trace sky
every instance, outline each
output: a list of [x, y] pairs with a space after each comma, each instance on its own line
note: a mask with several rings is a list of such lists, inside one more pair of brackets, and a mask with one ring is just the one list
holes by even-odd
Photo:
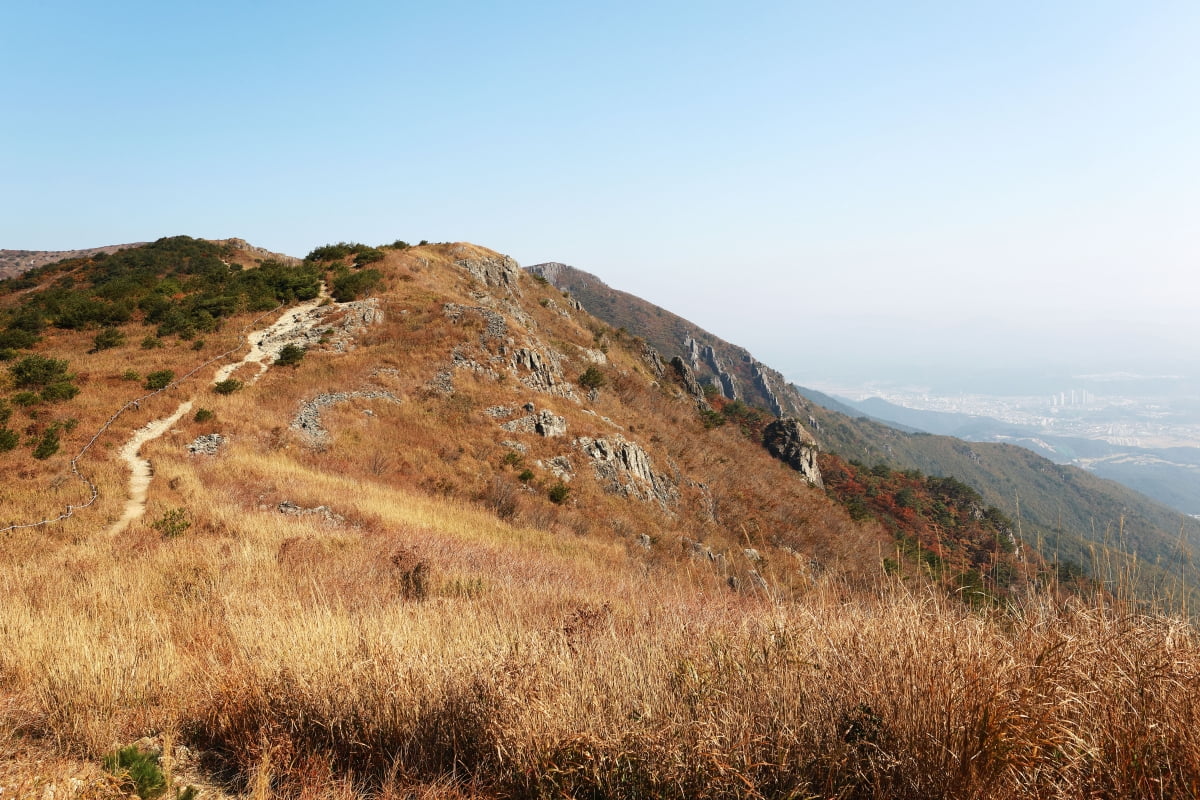
[[327, 241], [475, 241], [529, 263], [563, 261], [687, 317], [803, 383], [933, 372], [1056, 364], [1067, 370], [1200, 371], [1200, 320], [1200, 2], [1164, 2], [531, 2], [73, 2], [1, 3], [0, 248], [60, 250], [183, 235], [233, 237], [298, 256]]

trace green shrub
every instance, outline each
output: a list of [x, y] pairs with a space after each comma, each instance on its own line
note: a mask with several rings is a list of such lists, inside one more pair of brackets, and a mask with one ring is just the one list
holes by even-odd
[[69, 364], [68, 360], [50, 358], [38, 355], [31, 355], [23, 358], [15, 364], [9, 367], [9, 371], [17, 388], [41, 388], [53, 383], [72, 380], [73, 376], [69, 375], [67, 371]]
[[167, 778], [159, 765], [159, 756], [142, 750], [135, 745], [131, 745], [103, 758], [104, 768], [119, 778], [127, 790], [135, 791], [137, 795], [144, 800], [161, 797], [167, 790]]
[[237, 379], [231, 378], [214, 383], [213, 389], [216, 393], [224, 395], [229, 395], [239, 390], [244, 386], [243, 382]]
[[385, 259], [385, 253], [378, 248], [367, 247], [357, 252], [354, 263], [358, 267], [362, 267], [370, 263], [374, 263]]
[[603, 372], [594, 365], [588, 367], [579, 379], [580, 385], [588, 389], [598, 389], [606, 385], [607, 379]]
[[113, 327], [106, 327], [96, 334], [93, 341], [93, 348], [91, 352], [96, 352], [121, 346], [125, 344], [125, 335], [120, 329]]
[[365, 295], [377, 286], [382, 281], [382, 275], [377, 269], [364, 269], [356, 272], [346, 272], [334, 278], [331, 292], [335, 300], [339, 302], [348, 302], [359, 298]]
[[0, 426], [4, 426], [10, 418], [12, 413], [12, 408], [10, 404], [3, 399], [0, 399]]
[[193, 418], [196, 423], [203, 423], [212, 420], [215, 416], [214, 412], [206, 408], [199, 408], [196, 412]]
[[278, 366], [298, 366], [306, 353], [306, 349], [294, 344], [288, 344], [283, 347], [275, 361], [274, 364]]
[[58, 452], [60, 443], [59, 438], [59, 429], [57, 425], [53, 425], [46, 430], [33, 453], [33, 457], [40, 460], [46, 459]]
[[163, 342], [158, 338], [154, 336], [146, 336], [141, 343], [141, 348], [149, 350], [163, 347]]
[[13, 450], [19, 443], [19, 434], [5, 427], [0, 429], [0, 453]]
[[39, 403], [41, 399], [38, 394], [30, 391], [21, 391], [12, 396], [12, 402], [21, 407], [30, 407]]
[[523, 462], [523, 457], [518, 451], [508, 451], [503, 458], [503, 463], [509, 466], [520, 466]]
[[536, 475], [529, 469], [525, 469], [517, 476], [519, 481], [526, 483], [532, 480]]
[[561, 504], [565, 502], [571, 490], [569, 486], [560, 481], [552, 486], [548, 491], [548, 496], [551, 501], [556, 504]]
[[121, 379], [127, 381], [140, 381], [141, 379], [140, 373], [132, 369], [128, 369], [122, 374]]
[[193, 342], [191, 349], [194, 351], [199, 351], [203, 349], [206, 343], [204, 339], [198, 339]]
[[175, 377], [175, 373], [170, 369], [153, 371], [147, 375], [144, 386], [148, 390], [160, 390], [165, 388], [171, 384]]
[[79, 394], [80, 390], [77, 386], [69, 382], [64, 381], [51, 384], [47, 386], [42, 390], [40, 395], [42, 400], [48, 402], [64, 402], [72, 399]]
[[184, 508], [175, 508], [167, 511], [158, 519], [151, 526], [160, 533], [163, 538], [174, 538], [184, 533], [192, 525]]

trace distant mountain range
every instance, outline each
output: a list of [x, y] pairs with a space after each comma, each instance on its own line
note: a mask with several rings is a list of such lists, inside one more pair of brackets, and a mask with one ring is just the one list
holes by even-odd
[[859, 401], [828, 398], [858, 413], [900, 428], [952, 436], [976, 442], [1002, 442], [1020, 445], [1059, 464], [1080, 466], [1097, 475], [1114, 480], [1189, 515], [1200, 515], [1200, 448], [1183, 447], [1153, 448], [1123, 446], [1096, 439], [1048, 434], [1028, 427], [981, 416], [906, 408], [876, 396]]

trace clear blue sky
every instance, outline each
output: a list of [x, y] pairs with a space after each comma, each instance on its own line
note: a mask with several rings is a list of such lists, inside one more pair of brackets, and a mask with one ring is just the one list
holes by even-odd
[[1118, 349], [1132, 325], [1161, 343], [1162, 358], [1196, 370], [1200, 252], [1200, 2], [679, 3], [47, 2], [1, 6], [0, 248], [64, 249], [185, 234], [214, 238], [234, 236], [297, 255], [327, 241], [468, 240], [509, 253], [524, 263], [564, 260], [689, 317], [803, 381], [839, 364], [954, 358], [961, 351], [1019, 359], [1056, 346]]

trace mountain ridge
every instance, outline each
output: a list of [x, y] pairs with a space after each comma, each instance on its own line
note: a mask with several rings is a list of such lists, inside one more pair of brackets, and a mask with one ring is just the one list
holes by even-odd
[[[867, 465], [884, 464], [895, 469], [916, 469], [926, 474], [955, 477], [979, 489], [986, 502], [1002, 509], [1025, 528], [1025, 539], [1043, 543], [1043, 555], [1081, 565], [1094, 575], [1133, 554], [1162, 580], [1165, 574], [1181, 581], [1191, 577], [1190, 552], [1200, 552], [1200, 523], [1122, 485], [1073, 467], [1060, 465], [1015, 445], [975, 442], [905, 430], [865, 417], [862, 412], [831, 411], [806, 399], [805, 394], [820, 395], [787, 382], [775, 371], [783, 388], [777, 395], [786, 399], [790, 411], [804, 421], [823, 448]], [[527, 268], [572, 295], [591, 313], [647, 339], [668, 358], [674, 355], [692, 356], [687, 342], [701, 341], [717, 350], [722, 363], [745, 365], [758, 363], [745, 349], [727, 343], [690, 322], [633, 295], [614, 289], [586, 271], [555, 262]], [[700, 363], [698, 371], [710, 384], [727, 391], [715, 371]], [[766, 409], [761, 397], [746, 393]], [[1121, 547], [1133, 547], [1131, 552], [1121, 556]]]

